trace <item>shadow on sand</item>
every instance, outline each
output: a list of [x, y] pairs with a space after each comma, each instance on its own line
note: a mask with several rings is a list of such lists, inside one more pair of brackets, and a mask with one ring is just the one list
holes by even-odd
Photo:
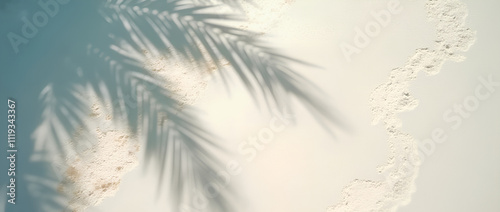
[[[62, 168], [54, 168], [54, 160], [62, 160], [66, 155], [64, 146], [77, 127], [83, 125], [90, 112], [91, 103], [81, 88], [90, 88], [102, 102], [111, 103], [114, 117], [124, 117], [131, 131], [144, 137], [143, 145], [146, 149], [146, 162], [157, 164], [159, 191], [167, 191], [172, 206], [171, 211], [214, 211], [221, 212], [238, 211], [237, 188], [226, 187], [207, 199], [207, 205], [193, 205], [192, 191], [203, 191], [205, 186], [213, 182], [221, 183], [217, 171], [224, 167], [219, 155], [228, 154], [221, 145], [221, 139], [210, 133], [198, 119], [199, 115], [195, 108], [185, 107], [181, 110], [174, 94], [165, 89], [163, 81], [144, 68], [145, 51], [157, 56], [177, 55], [202, 67], [217, 66], [219, 79], [226, 83], [226, 88], [230, 90], [228, 81], [236, 76], [252, 96], [256, 105], [262, 109], [281, 113], [292, 110], [292, 102], [296, 100], [305, 106], [321, 125], [327, 129], [344, 126], [333, 108], [324, 101], [325, 97], [315, 85], [289, 67], [293, 64], [302, 64], [313, 69], [313, 65], [288, 57], [269, 47], [251, 32], [225, 25], [226, 21], [245, 21], [238, 13], [225, 15], [214, 13], [214, 6], [186, 1], [158, 1], [135, 3], [131, 1], [108, 0], [104, 2], [98, 1], [78, 2], [79, 6], [85, 13], [75, 15], [84, 15], [84, 21], [76, 22], [73, 27], [81, 29], [60, 32], [61, 36], [79, 38], [78, 42], [63, 43], [58, 51], [65, 53], [60, 63], [48, 65], [47, 70], [55, 70], [39, 96], [41, 118], [32, 137], [36, 145], [23, 149], [26, 155], [36, 155], [41, 160], [32, 160], [23, 166], [28, 168], [22, 177], [30, 179], [28, 185], [20, 188], [27, 202], [32, 202], [32, 206], [23, 206], [25, 211], [70, 211], [67, 207], [68, 197], [55, 189], [63, 176], [56, 175]], [[43, 147], [54, 145], [60, 154], [56, 157]], [[236, 3], [232, 7], [239, 8]]]

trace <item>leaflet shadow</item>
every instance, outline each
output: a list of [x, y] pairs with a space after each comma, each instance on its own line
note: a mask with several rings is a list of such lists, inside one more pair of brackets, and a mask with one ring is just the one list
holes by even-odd
[[[152, 71], [145, 68], [144, 62], [150, 57], [180, 58], [205, 69], [216, 69], [218, 76], [230, 91], [228, 83], [235, 75], [252, 96], [256, 106], [264, 110], [282, 113], [290, 111], [295, 100], [304, 105], [324, 128], [332, 132], [334, 128], [347, 128], [333, 107], [323, 100], [328, 98], [308, 79], [291, 69], [291, 64], [299, 64], [314, 68], [311, 64], [285, 56], [278, 51], [268, 47], [250, 32], [223, 24], [229, 21], [245, 21], [238, 15], [222, 15], [214, 12], [213, 6], [198, 5], [185, 1], [160, 1], [135, 3], [130, 1], [108, 0], [104, 2], [91, 1], [77, 4], [85, 6], [84, 13], [73, 15], [84, 15], [85, 24], [77, 30], [69, 30], [59, 35], [72, 38], [62, 43], [60, 51], [65, 54], [60, 63], [51, 65], [54, 70], [67, 70], [63, 73], [53, 72], [58, 77], [45, 86], [39, 97], [43, 109], [40, 123], [35, 131], [36, 143], [53, 144], [52, 150], [60, 153], [59, 161], [66, 156], [65, 146], [77, 128], [83, 125], [88, 116], [91, 103], [86, 92], [91, 90], [101, 101], [112, 105], [113, 120], [117, 122], [125, 120], [132, 133], [144, 138], [146, 163], [154, 163], [159, 171], [158, 182], [158, 192], [167, 190], [172, 211], [187, 210], [238, 211], [238, 193], [236, 188], [221, 181], [217, 171], [225, 167], [220, 158], [229, 154], [223, 147], [223, 141], [208, 131], [199, 119], [200, 114], [195, 108], [184, 105], [178, 101], [177, 94], [166, 89], [164, 79], [159, 79]], [[54, 164], [50, 162], [44, 162], [42, 166], [33, 162], [32, 166], [45, 167], [46, 173], [32, 182], [41, 187], [49, 200], [38, 201], [56, 211], [66, 208], [68, 197], [52, 186], [44, 186], [43, 182], [58, 183], [64, 176], [57, 177], [56, 172], [64, 172], [64, 164], [54, 170], [46, 169]], [[206, 193], [205, 187], [215, 183], [224, 188], [212, 193]], [[206, 201], [204, 205], [194, 202], [193, 195], [201, 195]], [[51, 161], [46, 154], [41, 161]]]

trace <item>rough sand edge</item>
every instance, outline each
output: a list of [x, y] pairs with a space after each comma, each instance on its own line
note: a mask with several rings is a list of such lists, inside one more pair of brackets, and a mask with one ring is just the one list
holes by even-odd
[[80, 145], [85, 147], [77, 148], [76, 152], [68, 156], [64, 179], [58, 189], [69, 196], [69, 208], [74, 211], [84, 211], [86, 208], [97, 205], [107, 197], [113, 196], [118, 190], [121, 179], [124, 175], [138, 165], [137, 155], [139, 151], [139, 147], [136, 137], [124, 126], [119, 126], [113, 123], [113, 119], [110, 108], [102, 105], [95, 96], [92, 100], [92, 104], [88, 122], [74, 133], [69, 145]]
[[419, 103], [411, 96], [409, 90], [410, 82], [416, 78], [418, 72], [422, 70], [431, 75], [437, 74], [444, 63], [449, 60], [459, 62], [466, 58], [459, 53], [466, 52], [475, 41], [475, 33], [464, 25], [467, 14], [467, 6], [458, 0], [428, 0], [426, 4], [429, 20], [435, 23], [437, 32], [437, 38], [435, 46], [431, 49], [426, 48], [418, 49], [414, 55], [409, 59], [404, 67], [394, 69], [391, 73], [388, 81], [375, 89], [371, 96], [370, 104], [374, 117], [373, 124], [383, 123], [388, 134], [389, 154], [387, 163], [378, 168], [379, 173], [385, 176], [385, 180], [381, 181], [361, 180], [353, 180], [343, 191], [343, 198], [340, 203], [327, 209], [328, 212], [354, 211], [394, 211], [400, 206], [408, 204], [411, 200], [411, 195], [415, 190], [415, 180], [418, 174], [420, 162], [417, 141], [407, 133], [401, 131], [401, 121], [397, 115], [402, 112], [414, 109]]

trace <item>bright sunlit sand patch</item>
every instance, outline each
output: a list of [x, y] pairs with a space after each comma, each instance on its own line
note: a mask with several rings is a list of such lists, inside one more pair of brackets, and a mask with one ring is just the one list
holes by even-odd
[[215, 67], [215, 65], [204, 67], [197, 65], [194, 61], [190, 61], [186, 59], [181, 59], [177, 57], [158, 56], [152, 55], [149, 51], [145, 50], [143, 52], [146, 59], [144, 63], [146, 69], [150, 71], [153, 75], [157, 76], [167, 90], [171, 92], [173, 98], [178, 101], [180, 106], [189, 105], [193, 105], [196, 101], [204, 92], [208, 82], [209, 76]]

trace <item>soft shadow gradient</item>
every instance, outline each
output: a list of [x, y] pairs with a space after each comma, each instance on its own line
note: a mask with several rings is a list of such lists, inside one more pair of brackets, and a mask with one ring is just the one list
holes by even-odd
[[[216, 5], [211, 5], [210, 1], [135, 1], [108, 0], [79, 3], [84, 5], [84, 11], [93, 10], [85, 21], [74, 25], [83, 24], [95, 26], [93, 32], [70, 31], [65, 36], [76, 36], [84, 32], [88, 39], [69, 44], [67, 48], [60, 50], [68, 53], [64, 67], [58, 67], [66, 71], [45, 86], [39, 97], [43, 108], [40, 123], [32, 136], [38, 145], [54, 145], [61, 154], [59, 160], [65, 157], [64, 145], [75, 131], [88, 117], [91, 103], [85, 93], [89, 88], [103, 102], [113, 105], [114, 122], [125, 118], [129, 127], [134, 134], [143, 136], [147, 162], [156, 164], [161, 173], [158, 177], [158, 191], [167, 191], [172, 211], [181, 211], [187, 207], [196, 209], [190, 192], [203, 190], [205, 185], [215, 182], [221, 183], [216, 172], [224, 167], [220, 156], [229, 154], [221, 145], [221, 139], [207, 131], [198, 119], [199, 114], [195, 108], [180, 107], [173, 94], [164, 88], [161, 81], [144, 68], [144, 50], [156, 55], [168, 56], [174, 53], [203, 67], [209, 67], [212, 63], [217, 66], [221, 81], [225, 82], [229, 91], [230, 74], [236, 75], [252, 96], [256, 106], [267, 105], [260, 109], [276, 112], [292, 111], [293, 100], [297, 100], [306, 107], [321, 125], [330, 131], [334, 127], [344, 126], [332, 106], [322, 100], [328, 98], [310, 81], [290, 68], [292, 64], [301, 64], [311, 68], [316, 68], [311, 64], [289, 57], [270, 47], [251, 32], [225, 25], [229, 21], [245, 21], [244, 17], [238, 14], [240, 6], [236, 1], [223, 0], [235, 9], [235, 13], [224, 15], [213, 12]], [[29, 192], [37, 206], [30, 211], [60, 211], [66, 208], [67, 197], [50, 186], [43, 186], [47, 183], [53, 185], [60, 181], [49, 161], [39, 165], [33, 162], [32, 166], [46, 171], [33, 170], [33, 180], [29, 183], [43, 190], [43, 195]], [[208, 205], [200, 211], [214, 211], [221, 212], [238, 211], [238, 188], [225, 187], [214, 197], [208, 199]], [[39, 154], [41, 158], [50, 157], [41, 153], [44, 148], [34, 148], [30, 153]], [[47, 173], [39, 177], [40, 172]]]

